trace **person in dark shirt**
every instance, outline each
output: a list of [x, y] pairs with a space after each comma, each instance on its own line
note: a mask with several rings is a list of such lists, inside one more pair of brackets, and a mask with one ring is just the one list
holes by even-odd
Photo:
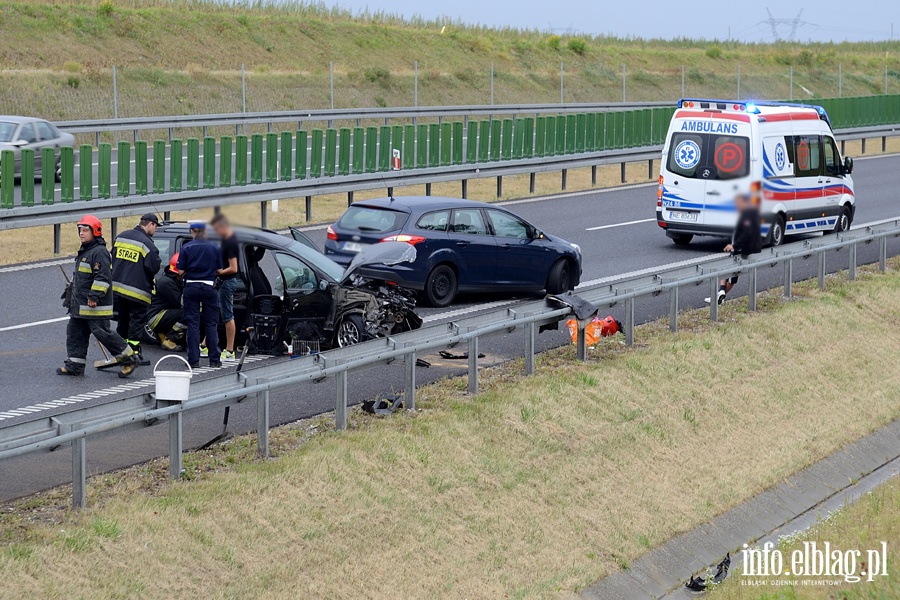
[[234, 297], [238, 282], [237, 276], [239, 271], [238, 260], [240, 253], [240, 247], [228, 220], [222, 213], [212, 219], [211, 224], [221, 240], [221, 248], [223, 268], [218, 271], [218, 277], [222, 280], [218, 291], [221, 320], [224, 324], [226, 343], [221, 354], [221, 361], [226, 362], [232, 362], [236, 360], [234, 347], [236, 330], [233, 311]]
[[179, 253], [177, 268], [184, 282], [183, 299], [188, 358], [188, 362], [192, 368], [198, 367], [200, 358], [201, 322], [209, 350], [209, 362], [211, 367], [221, 367], [221, 362], [218, 346], [218, 335], [217, 328], [219, 316], [218, 294], [215, 288], [215, 282], [218, 270], [223, 267], [220, 250], [206, 238], [206, 225], [202, 222], [193, 222], [189, 226], [193, 241], [184, 244]]
[[[739, 194], [736, 198], [736, 207], [738, 211], [738, 219], [731, 243], [725, 246], [724, 251], [729, 253], [733, 256], [739, 256], [745, 260], [749, 255], [761, 252], [762, 244], [760, 221], [760, 213], [757, 200], [745, 194]], [[716, 299], [719, 305], [724, 303], [727, 295], [738, 281], [738, 276], [720, 280], [720, 284]], [[706, 297], [705, 301], [709, 303], [712, 299]]]

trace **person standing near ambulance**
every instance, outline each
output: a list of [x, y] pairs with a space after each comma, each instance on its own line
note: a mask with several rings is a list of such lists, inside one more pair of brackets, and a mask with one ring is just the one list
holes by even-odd
[[209, 352], [209, 363], [211, 367], [221, 367], [221, 360], [218, 347], [219, 296], [215, 288], [217, 271], [223, 268], [221, 251], [215, 245], [206, 239], [206, 224], [202, 222], [191, 222], [189, 228], [193, 240], [183, 245], [179, 253], [176, 267], [184, 282], [183, 298], [184, 320], [187, 327], [186, 338], [189, 365], [193, 368], [198, 367], [201, 353], [200, 342], [202, 338], [201, 331], [201, 321]]
[[82, 376], [85, 371], [89, 341], [92, 334], [112, 353], [118, 364], [123, 365], [118, 377], [128, 377], [137, 366], [137, 357], [125, 340], [110, 329], [110, 321], [113, 315], [113, 295], [111, 289], [111, 259], [102, 235], [102, 223], [92, 215], [85, 215], [77, 224], [81, 246], [76, 256], [75, 270], [69, 287], [64, 295], [64, 304], [68, 310], [69, 318], [66, 343], [68, 356], [63, 367], [57, 369], [57, 374], [68, 376]]
[[221, 285], [218, 291], [221, 319], [224, 324], [226, 343], [221, 354], [221, 361], [226, 362], [236, 362], [235, 347], [236, 328], [233, 309], [234, 297], [238, 282], [237, 278], [239, 271], [238, 260], [240, 253], [240, 247], [234, 232], [227, 218], [222, 213], [212, 219], [211, 224], [215, 232], [221, 238], [221, 250], [224, 268], [218, 270], [217, 274], [221, 281]]
[[142, 216], [138, 225], [132, 229], [121, 233], [114, 242], [112, 256], [112, 290], [114, 294], [117, 317], [117, 334], [123, 337], [142, 361], [140, 343], [147, 320], [147, 313], [151, 303], [155, 276], [159, 270], [161, 263], [158, 249], [152, 240], [159, 224], [157, 216], [151, 212]]

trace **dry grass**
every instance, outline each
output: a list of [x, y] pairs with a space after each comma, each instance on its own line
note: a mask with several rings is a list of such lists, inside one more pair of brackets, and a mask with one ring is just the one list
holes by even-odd
[[[313, 197], [312, 221], [306, 222], [305, 200], [301, 198], [278, 201], [278, 212], [273, 212], [271, 202], [267, 215], [269, 228], [278, 230], [293, 226], [303, 227], [308, 225], [334, 222], [347, 208], [347, 197], [343, 193]], [[496, 195], [496, 178], [470, 180], [468, 187], [469, 198], [486, 202], [543, 196], [561, 193], [561, 172], [537, 174], [535, 194], [529, 193], [529, 179], [527, 175], [503, 177], [503, 195], [498, 199]], [[36, 227], [9, 231], [0, 231], [0, 245], [6, 249], [0, 257], [0, 266], [50, 258], [52, 251], [52, 227]], [[590, 168], [572, 169], [568, 171], [567, 192], [607, 188], [622, 184], [619, 164], [598, 167], [597, 186], [592, 185]], [[260, 209], [258, 203], [227, 207], [223, 210], [234, 222], [249, 226], [260, 226]], [[626, 184], [644, 183], [655, 180], [656, 173], [648, 179], [647, 163], [627, 163], [626, 170]], [[432, 194], [436, 196], [460, 197], [461, 189], [459, 182], [433, 184]], [[80, 242], [73, 231], [63, 234], [62, 255], [74, 255]], [[212, 217], [212, 208], [186, 212], [172, 212], [172, 219], [181, 220]], [[425, 185], [396, 188], [394, 192], [396, 196], [425, 195]], [[385, 196], [384, 189], [355, 192], [354, 201]], [[860, 156], [861, 141], [851, 141], [846, 143], [846, 155]], [[900, 136], [887, 139], [886, 153], [900, 152]], [[879, 140], [869, 140], [866, 155], [876, 155], [882, 153]], [[120, 219], [120, 229], [131, 226], [133, 219]], [[104, 220], [105, 231], [110, 231], [109, 220]], [[616, 216], [611, 214], [610, 221], [616, 222]], [[85, 204], [85, 212], [89, 212], [89, 204]], [[658, 170], [658, 160], [653, 167]]]
[[[802, 581], [816, 578], [778, 577], [778, 581], [793, 581], [793, 586], [778, 585], [746, 586], [740, 583], [751, 578], [741, 578], [739, 570], [709, 595], [712, 600], [763, 600], [767, 599], [814, 600], [827, 597], [845, 600], [880, 599], [886, 600], [900, 598], [900, 578], [897, 573], [897, 565], [900, 557], [900, 483], [895, 479], [868, 493], [855, 503], [844, 508], [806, 532], [781, 540], [779, 547], [784, 557], [789, 557], [793, 551], [803, 549], [804, 542], [814, 542], [820, 550], [827, 541], [834, 548], [843, 551], [860, 550], [864, 561], [868, 550], [879, 550], [883, 541], [888, 545], [888, 577], [878, 577], [872, 582], [864, 581], [837, 586], [806, 585]], [[866, 565], [860, 565], [858, 571], [866, 571]]]
[[[229, 598], [233, 597], [432, 598], [554, 597], [561, 591], [579, 589], [622, 567], [650, 548], [712, 517], [848, 443], [899, 417], [900, 374], [896, 368], [900, 275], [864, 273], [856, 284], [832, 276], [827, 293], [798, 284], [799, 301], [782, 303], [774, 293], [763, 298], [764, 313], [749, 315], [740, 300], [724, 305], [720, 325], [710, 326], [700, 310], [684, 316], [682, 333], [669, 336], [664, 321], [639, 328], [637, 347], [629, 351], [616, 339], [602, 343], [585, 366], [574, 362], [571, 347], [542, 354], [535, 377], [520, 379], [521, 362], [483, 371], [483, 393], [467, 397], [464, 380], [454, 378], [420, 390], [420, 411], [382, 420], [353, 411], [349, 432], [338, 435], [302, 424], [286, 435], [300, 447], [268, 462], [221, 467], [251, 454], [252, 437], [238, 440], [226, 451], [188, 456], [190, 482], [157, 486], [153, 475], [107, 476], [89, 484], [91, 509], [79, 514], [52, 511], [50, 496], [9, 507], [1, 516], [9, 546], [0, 555], [0, 596], [22, 598], [56, 597]], [[166, 462], [155, 461], [147, 470], [160, 472]]]

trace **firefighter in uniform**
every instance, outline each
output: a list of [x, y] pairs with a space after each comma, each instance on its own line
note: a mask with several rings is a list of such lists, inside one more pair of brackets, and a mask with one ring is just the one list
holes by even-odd
[[111, 287], [111, 259], [102, 235], [101, 221], [92, 215], [87, 215], [78, 222], [78, 233], [82, 243], [77, 255], [73, 278], [64, 296], [69, 318], [67, 329], [67, 358], [63, 367], [56, 370], [59, 375], [79, 376], [84, 374], [90, 335], [94, 335], [113, 355], [122, 368], [118, 376], [127, 378], [137, 366], [137, 359], [131, 347], [118, 335], [110, 330], [110, 320], [113, 314], [113, 301]]
[[178, 352], [183, 349], [186, 328], [182, 306], [182, 284], [178, 275], [177, 268], [179, 253], [175, 253], [170, 259], [169, 266], [161, 276], [157, 277], [153, 296], [148, 315], [147, 327], [159, 341], [160, 345], [165, 349]]
[[114, 294], [117, 317], [117, 334], [126, 340], [134, 352], [141, 358], [140, 343], [147, 319], [147, 313], [151, 303], [155, 276], [161, 265], [158, 249], [152, 240], [160, 221], [154, 213], [147, 213], [141, 217], [139, 224], [134, 228], [120, 234], [114, 242], [112, 254], [112, 290]]

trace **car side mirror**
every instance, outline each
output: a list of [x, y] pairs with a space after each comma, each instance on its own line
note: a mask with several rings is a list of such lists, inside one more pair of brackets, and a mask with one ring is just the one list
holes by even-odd
[[22, 139], [20, 139], [15, 141], [10, 144], [16, 147], [22, 147], [28, 144], [27, 140]]
[[845, 157], [844, 164], [844, 173], [847, 174], [851, 174], [853, 170], [853, 159], [850, 157]]
[[324, 280], [320, 280], [318, 286], [319, 290], [324, 291], [328, 288], [328, 283]]

